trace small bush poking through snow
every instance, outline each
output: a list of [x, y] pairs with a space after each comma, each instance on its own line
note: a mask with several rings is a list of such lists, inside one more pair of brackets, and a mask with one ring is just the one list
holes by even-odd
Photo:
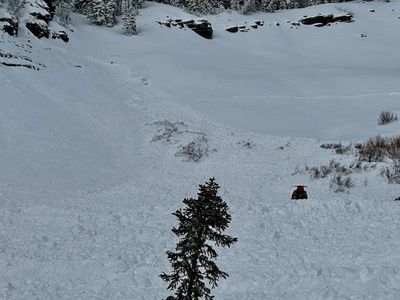
[[240, 145], [241, 145], [246, 148], [251, 149], [255, 146], [254, 142], [253, 142], [249, 140], [244, 140], [237, 143]]
[[320, 147], [324, 149], [331, 149], [335, 150], [335, 153], [343, 155], [344, 154], [349, 154], [351, 153], [353, 148], [352, 145], [353, 144], [350, 144], [346, 146], [341, 143], [329, 143], [327, 144], [322, 144]]
[[335, 173], [348, 174], [352, 172], [349, 169], [342, 165], [338, 162], [331, 160], [328, 165], [324, 165], [319, 167], [312, 167], [310, 170], [311, 174], [311, 178], [316, 179], [326, 178], [326, 177], [332, 173]]
[[400, 184], [400, 160], [396, 160], [398, 159], [392, 161], [391, 165], [386, 167], [382, 168], [380, 173], [388, 182], [389, 183], [393, 183]]
[[362, 161], [375, 162], [379, 162], [383, 161], [386, 157], [393, 159], [400, 159], [400, 137], [390, 138], [385, 138], [380, 136], [376, 136], [371, 138], [363, 144], [359, 144], [355, 147], [358, 149], [359, 159]]
[[387, 111], [382, 111], [379, 116], [378, 120], [378, 124], [381, 125], [385, 125], [394, 122], [398, 120], [398, 116], [395, 114], [391, 112]]
[[176, 154], [176, 156], [184, 157], [186, 161], [192, 161], [196, 162], [200, 161], [203, 157], [208, 155], [208, 141], [205, 135], [203, 135], [192, 141], [190, 142], [184, 146], [181, 147]]
[[166, 143], [172, 143], [172, 144], [176, 143], [176, 137], [182, 130], [186, 125], [182, 122], [174, 122], [174, 123], [167, 120], [163, 120], [165, 121], [160, 121], [153, 123], [154, 125], [159, 126], [159, 128], [156, 133], [153, 137], [152, 141], [154, 142], [159, 141], [163, 141]]
[[386, 155], [386, 149], [388, 146], [387, 139], [384, 138], [380, 136], [370, 138], [365, 144], [359, 145], [359, 156], [360, 160], [364, 161], [373, 162], [378, 162], [383, 161]]
[[330, 188], [336, 193], [340, 192], [344, 192], [351, 188], [352, 187], [354, 187], [354, 185], [353, 181], [350, 176], [344, 176], [340, 174], [335, 174], [333, 178], [331, 179], [330, 184]]
[[198, 162], [204, 157], [208, 155], [209, 150], [208, 143], [208, 139], [206, 134], [200, 131], [196, 131], [188, 130], [188, 126], [183, 122], [171, 122], [167, 120], [155, 122], [149, 125], [154, 125], [159, 127], [156, 134], [153, 136], [152, 141], [155, 142], [162, 142], [168, 145], [179, 145], [175, 156], [180, 157], [184, 157], [184, 160], [189, 161], [193, 161]]

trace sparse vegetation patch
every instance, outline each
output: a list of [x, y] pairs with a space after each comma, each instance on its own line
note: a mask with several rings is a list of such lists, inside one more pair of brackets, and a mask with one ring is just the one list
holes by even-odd
[[398, 118], [397, 114], [395, 114], [389, 111], [382, 111], [379, 116], [378, 119], [378, 124], [381, 125], [385, 125], [394, 122], [398, 120]]

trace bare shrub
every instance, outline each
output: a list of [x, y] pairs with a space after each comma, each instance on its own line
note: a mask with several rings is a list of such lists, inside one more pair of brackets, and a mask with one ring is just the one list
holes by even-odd
[[331, 160], [328, 165], [323, 165], [319, 167], [312, 167], [310, 170], [311, 174], [311, 178], [316, 179], [326, 178], [326, 177], [332, 173], [348, 174], [352, 172], [347, 168], [348, 167], [342, 165], [338, 162]]
[[351, 187], [354, 187], [354, 183], [350, 176], [344, 176], [341, 174], [335, 174], [333, 178], [331, 179], [330, 183], [330, 187], [335, 193], [348, 191]]
[[385, 167], [381, 169], [380, 175], [384, 177], [388, 182], [389, 183], [393, 183], [400, 184], [400, 160], [393, 160], [390, 166]]
[[248, 149], [250, 149], [254, 148], [255, 145], [253, 141], [249, 140], [244, 140], [239, 142], [238, 143], [238, 144], [243, 146], [244, 147]]
[[[194, 161], [196, 162], [200, 160], [209, 153], [208, 140], [207, 136], [204, 132], [198, 131], [188, 130], [188, 126], [183, 122], [171, 122], [167, 120], [155, 122], [148, 125], [154, 125], [158, 127], [157, 131], [154, 135], [152, 139], [153, 142], [162, 142], [167, 145], [171, 144], [176, 145], [178, 149], [174, 156], [180, 157], [184, 157], [184, 160], [189, 161]], [[215, 148], [213, 151], [217, 151]]]
[[352, 144], [350, 144], [346, 146], [341, 143], [330, 143], [326, 144], [322, 144], [320, 147], [324, 149], [332, 149], [336, 151], [334, 153], [344, 155], [342, 154], [347, 154], [351, 153], [353, 148]]
[[178, 151], [175, 155], [180, 157], [184, 157], [186, 161], [192, 161], [196, 162], [200, 161], [203, 157], [208, 155], [209, 148], [208, 147], [208, 141], [205, 135], [201, 135], [203, 136], [199, 136], [196, 140], [192, 141], [185, 145], [180, 147]]
[[371, 138], [363, 144], [358, 144], [356, 147], [358, 151], [358, 155], [360, 160], [364, 161], [373, 162], [379, 162], [383, 161], [387, 157], [393, 159], [400, 159], [400, 137], [390, 138], [385, 138], [380, 136], [376, 136]]
[[395, 114], [391, 112], [387, 111], [382, 111], [379, 116], [378, 119], [378, 124], [381, 125], [385, 125], [394, 122], [398, 120], [398, 116]]
[[362, 162], [359, 160], [357, 160], [353, 162], [349, 165], [349, 168], [357, 172], [359, 172], [363, 169]]
[[388, 146], [388, 144], [387, 139], [380, 136], [375, 136], [377, 137], [371, 137], [368, 141], [363, 144], [359, 145], [358, 152], [359, 150], [359, 156], [360, 160], [364, 161], [373, 162], [378, 162], [383, 161], [386, 156], [386, 150]]
[[391, 138], [388, 146], [387, 151], [389, 158], [390, 158], [394, 160], [399, 160], [400, 158], [400, 136], [393, 138]]
[[167, 120], [163, 120], [165, 121], [159, 121], [152, 124], [160, 127], [159, 128], [156, 133], [153, 137], [152, 141], [154, 142], [159, 141], [163, 141], [166, 143], [176, 143], [176, 136], [181, 133], [181, 128], [187, 126], [182, 122], [174, 122], [174, 123]]

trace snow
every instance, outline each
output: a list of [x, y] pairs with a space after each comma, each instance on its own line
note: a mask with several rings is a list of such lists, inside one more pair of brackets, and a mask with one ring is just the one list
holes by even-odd
[[[221, 195], [228, 202], [233, 219], [228, 233], [240, 239], [231, 249], [221, 249], [218, 264], [231, 275], [215, 291], [216, 299], [394, 299], [400, 298], [399, 207], [393, 199], [398, 196], [398, 186], [387, 184], [379, 174], [379, 167], [351, 175], [356, 185], [347, 193], [334, 193], [329, 187], [330, 178], [313, 180], [304, 168], [326, 164], [332, 159], [348, 165], [356, 158], [321, 149], [320, 145], [329, 141], [358, 142], [378, 134], [391, 136], [399, 132], [399, 122], [379, 127], [377, 117], [384, 109], [400, 114], [399, 27], [400, 1], [380, 2], [331, 4], [275, 13], [244, 16], [232, 13], [203, 17], [213, 24], [214, 40], [205, 40], [191, 31], [159, 26], [156, 21], [194, 18], [182, 10], [149, 2], [137, 20], [139, 36], [126, 37], [121, 27], [109, 28], [92, 26], [81, 16], [74, 15], [70, 42], [16, 38], [1, 35], [0, 52], [28, 56], [41, 70], [0, 67], [0, 148], [0, 299], [160, 299], [170, 295], [158, 275], [169, 270], [165, 250], [172, 250], [176, 242], [170, 230], [177, 223], [171, 213], [182, 206], [183, 197], [196, 197], [197, 186], [214, 175], [221, 186]], [[355, 21], [319, 28], [312, 26], [293, 28], [286, 21], [297, 21], [305, 15], [346, 13], [342, 10], [353, 12]], [[180, 148], [199, 136], [207, 137], [208, 156], [196, 163], [175, 155]], [[229, 25], [250, 23], [263, 19], [265, 26], [245, 33], [230, 33], [223, 30]], [[166, 120], [179, 125], [171, 140], [153, 141]], [[310, 197], [309, 201], [289, 201], [292, 185], [305, 184]]]
[[2, 18], [11, 18], [11, 15], [4, 9], [0, 7], [0, 14]]

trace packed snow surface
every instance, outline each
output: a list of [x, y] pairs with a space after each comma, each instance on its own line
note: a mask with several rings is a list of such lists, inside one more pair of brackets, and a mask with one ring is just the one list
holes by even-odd
[[[303, 9], [245, 16], [226, 12], [216, 16], [205, 16], [214, 26], [214, 40], [205, 40], [190, 30], [162, 27], [155, 22], [170, 18], [193, 19], [181, 9], [149, 2], [138, 18], [139, 35], [132, 37], [124, 36], [120, 26], [111, 29], [92, 26], [82, 16], [74, 16], [70, 42], [33, 39], [26, 31], [20, 39], [1, 35], [0, 51], [29, 58], [40, 70], [0, 66], [0, 198], [0, 299], [162, 299], [169, 295], [158, 274], [171, 270], [164, 251], [173, 249], [177, 240], [169, 230], [178, 223], [171, 213], [181, 207], [183, 198], [196, 196], [198, 185], [215, 176], [233, 217], [228, 233], [240, 239], [231, 249], [221, 249], [218, 264], [231, 275], [215, 291], [216, 299], [400, 299], [400, 208], [393, 199], [399, 195], [397, 185], [389, 185], [378, 173], [381, 166], [351, 175], [356, 186], [345, 193], [334, 193], [329, 187], [330, 177], [313, 181], [305, 167], [325, 165], [332, 159], [347, 165], [356, 159], [353, 155], [336, 155], [333, 151], [319, 148], [325, 142], [358, 142], [379, 134], [390, 136], [399, 133], [399, 121], [382, 127], [377, 124], [377, 117], [384, 109], [400, 115], [400, 1], [380, 2], [330, 4]], [[288, 21], [296, 22], [305, 15], [349, 13], [353, 13], [355, 22], [334, 24], [328, 27], [301, 26], [293, 29]], [[180, 155], [183, 146], [195, 142], [206, 155], [195, 163]], [[230, 33], [225, 31], [226, 26], [249, 24], [262, 19], [266, 25], [248, 32]], [[308, 201], [289, 201], [294, 184], [305, 184], [310, 197]]]

